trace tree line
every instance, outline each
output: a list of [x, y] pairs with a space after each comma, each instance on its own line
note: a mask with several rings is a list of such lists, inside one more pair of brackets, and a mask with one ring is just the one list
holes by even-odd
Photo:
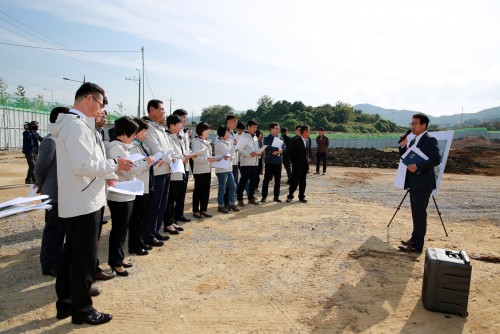
[[[285, 100], [274, 101], [270, 96], [264, 95], [258, 99], [256, 109], [248, 109], [246, 112], [236, 113], [238, 119], [245, 123], [249, 120], [253, 120], [265, 126], [271, 122], [279, 122], [282, 127], [286, 127], [293, 130], [297, 124], [306, 124], [310, 126], [313, 131], [322, 128], [327, 131], [341, 132], [350, 133], [354, 132], [363, 133], [391, 133], [404, 131], [407, 127], [401, 127], [390, 121], [382, 119], [378, 114], [366, 114], [345, 102], [339, 101], [334, 105], [326, 104], [319, 106], [307, 106], [301, 101], [290, 102]], [[225, 123], [226, 116], [229, 114], [234, 114], [235, 110], [230, 105], [215, 105], [202, 109], [202, 113], [200, 121], [204, 121], [210, 124], [214, 127]]]

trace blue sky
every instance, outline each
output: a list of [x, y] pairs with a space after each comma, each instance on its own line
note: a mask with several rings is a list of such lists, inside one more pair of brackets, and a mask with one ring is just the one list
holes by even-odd
[[[473, 112], [500, 105], [500, 64], [498, 60], [500, 44], [500, 1], [322, 1], [269, 0], [237, 1], [166, 1], [144, 0], [101, 1], [51, 0], [45, 1], [3, 0], [0, 15], [0, 42], [49, 47], [94, 50], [139, 50], [144, 45], [146, 70], [151, 90], [146, 83], [146, 101], [153, 97], [164, 100], [168, 111], [168, 99], [173, 96], [172, 109], [183, 108], [199, 116], [202, 108], [216, 104], [228, 104], [239, 111], [255, 108], [257, 99], [266, 94], [277, 100], [299, 101], [315, 106], [340, 100], [351, 104], [368, 103], [388, 108], [417, 110], [436, 116], [464, 112]], [[136, 113], [138, 94], [137, 85], [124, 77], [137, 77], [141, 62], [141, 53], [85, 53], [39, 50], [0, 45], [0, 76], [8, 83], [10, 93], [20, 84], [24, 85], [30, 98], [40, 93], [49, 102], [53, 91], [54, 100], [70, 104], [78, 83], [62, 80], [63, 77], [96, 82], [106, 90], [110, 103], [109, 110], [117, 110], [117, 103], [122, 102], [126, 113]]]

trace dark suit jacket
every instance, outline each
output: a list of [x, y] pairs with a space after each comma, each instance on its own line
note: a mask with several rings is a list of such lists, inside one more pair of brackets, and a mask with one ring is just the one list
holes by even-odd
[[39, 151], [34, 173], [38, 185], [41, 189], [41, 193], [44, 195], [48, 195], [52, 200], [52, 202], [57, 203], [58, 195], [57, 169], [56, 156], [56, 144], [50, 134], [44, 138], [39, 147]]
[[[291, 146], [289, 150], [292, 167], [292, 171], [297, 171], [305, 169], [307, 171], [309, 167], [307, 156], [307, 151], [301, 136], [297, 137], [293, 138], [291, 142]], [[307, 144], [307, 138], [306, 141]]]
[[[425, 133], [420, 139], [416, 146], [430, 159], [421, 163], [417, 164], [417, 169], [415, 173], [411, 173], [407, 169], [405, 183], [405, 188], [414, 191], [433, 191], [436, 187], [436, 180], [434, 171], [434, 167], [439, 165], [441, 161], [438, 144], [437, 140]], [[406, 147], [402, 148], [400, 146], [400, 155], [403, 155], [407, 149]]]
[[291, 147], [291, 144], [292, 138], [285, 134], [286, 135], [282, 135], [282, 139], [284, 142], [284, 144], [287, 148], [287, 150], [283, 151], [283, 158], [286, 159], [290, 159], [290, 155], [288, 151]]

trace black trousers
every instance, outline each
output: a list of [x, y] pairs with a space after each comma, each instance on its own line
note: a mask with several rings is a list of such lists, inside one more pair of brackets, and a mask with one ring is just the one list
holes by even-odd
[[281, 171], [281, 164], [271, 164], [265, 163], [265, 171], [263, 183], [262, 188], [262, 198], [267, 198], [268, 192], [269, 183], [273, 177], [274, 179], [274, 198], [279, 198], [280, 193]]
[[297, 188], [298, 186], [299, 190], [299, 193], [298, 198], [301, 199], [305, 199], [306, 179], [308, 170], [307, 166], [306, 168], [299, 168], [293, 167], [292, 170], [292, 178], [291, 176], [289, 191], [288, 198], [293, 199], [293, 195]]
[[410, 191], [410, 198], [412, 214], [413, 226], [413, 230], [411, 240], [412, 245], [417, 249], [422, 250], [423, 248], [427, 225], [427, 209], [430, 197], [432, 191]]
[[283, 165], [285, 168], [288, 180], [290, 180], [291, 176], [292, 169], [290, 160], [289, 156], [285, 155], [283, 155]]
[[108, 206], [110, 210], [111, 214], [112, 225], [109, 237], [108, 264], [111, 267], [121, 267], [124, 259], [124, 253], [123, 248], [133, 210], [134, 201], [120, 202], [108, 201]]
[[146, 220], [147, 212], [147, 206], [149, 194], [144, 194], [141, 196], [136, 196], [136, 197], [133, 203], [133, 207], [132, 214], [129, 227], [128, 248], [130, 250], [137, 250], [143, 246], [142, 234], [144, 222]]
[[52, 268], [58, 270], [64, 242], [65, 230], [63, 220], [58, 217], [58, 203], [51, 202], [53, 208], [45, 211], [45, 224], [42, 236], [40, 255], [40, 261], [43, 273], [49, 272]]
[[159, 175], [153, 177], [155, 184], [154, 189], [150, 194], [148, 201], [148, 212], [143, 230], [143, 239], [146, 244], [150, 243], [154, 240], [157, 233], [160, 230], [163, 216], [165, 211], [168, 199], [168, 195], [170, 180], [170, 174]]
[[211, 173], [204, 173], [200, 174], [193, 174], [195, 182], [194, 181], [193, 200], [192, 206], [193, 212], [206, 212], [208, 209], [208, 204], [210, 193]]
[[[239, 173], [239, 169], [238, 165], [232, 165], [232, 171], [234, 180], [236, 184], [237, 186], [238, 184]], [[225, 206], [228, 206], [229, 204], [229, 187], [227, 184], [224, 196], [224, 200]]]
[[318, 172], [319, 174], [320, 168], [320, 163], [322, 160], [323, 172], [324, 173], [325, 173], [327, 164], [326, 163], [326, 152], [317, 152], [316, 157], [316, 172]]
[[168, 198], [167, 205], [164, 215], [163, 219], [163, 223], [164, 227], [170, 226], [174, 223], [175, 213], [175, 209], [176, 204], [179, 200], [179, 195], [184, 183], [183, 179], [179, 181], [170, 181], [170, 185]]
[[179, 191], [175, 205], [175, 217], [179, 217], [184, 215], [185, 203], [185, 198], [186, 196], [189, 177], [189, 172], [186, 172], [183, 177], [184, 178], [182, 182], [181, 189], [180, 187]]
[[246, 187], [248, 182], [250, 181], [248, 192], [248, 199], [255, 199], [254, 195], [256, 186], [255, 182], [258, 175], [258, 166], [240, 166], [240, 174], [241, 174], [237, 189], [237, 200], [239, 201], [243, 200], [243, 193]]
[[69, 218], [62, 218], [65, 225], [66, 239], [61, 258], [60, 266], [55, 286], [58, 299], [59, 302], [71, 303], [73, 307], [73, 312], [78, 312], [92, 305], [92, 300], [89, 293], [89, 289], [95, 277], [97, 254], [97, 238], [101, 216], [100, 209], [95, 212], [80, 216]]
[[26, 153], [25, 156], [28, 164], [28, 168], [27, 175], [25, 179], [25, 182], [36, 182], [35, 176], [34, 174], [35, 166], [37, 158], [37, 154], [35, 153]]

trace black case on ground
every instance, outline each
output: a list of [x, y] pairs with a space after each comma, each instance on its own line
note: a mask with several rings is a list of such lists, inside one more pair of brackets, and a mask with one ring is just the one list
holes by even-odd
[[471, 267], [469, 258], [464, 250], [459, 252], [436, 248], [427, 248], [426, 251], [422, 293], [422, 298], [424, 307], [429, 310], [455, 314], [465, 317], [468, 315], [467, 308], [471, 277]]

